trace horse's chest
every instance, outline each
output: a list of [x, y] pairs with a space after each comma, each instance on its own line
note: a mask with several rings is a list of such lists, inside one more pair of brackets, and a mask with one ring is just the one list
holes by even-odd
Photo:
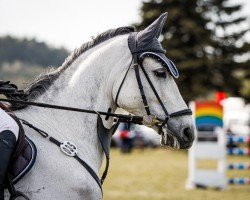
[[27, 134], [35, 143], [37, 147], [38, 151], [37, 160], [34, 166], [30, 172], [18, 183], [16, 188], [21, 191], [25, 193], [33, 200], [38, 199], [63, 199], [100, 199], [100, 190], [93, 179], [89, 174], [74, 158], [67, 156], [63, 154], [59, 147], [51, 143], [47, 140], [42, 138], [36, 134]]

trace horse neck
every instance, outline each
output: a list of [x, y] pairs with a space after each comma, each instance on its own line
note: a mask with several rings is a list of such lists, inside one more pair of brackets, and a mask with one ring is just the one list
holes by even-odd
[[[125, 66], [129, 64], [130, 55], [124, 35], [119, 37], [109, 40], [87, 51], [74, 62], [54, 83], [45, 93], [36, 100], [39, 102], [90, 109], [102, 111], [107, 111], [110, 106], [113, 110], [116, 108], [113, 101], [112, 94], [112, 85], [115, 79], [113, 75], [117, 73], [119, 67], [122, 71], [121, 63]], [[99, 171], [101, 165], [103, 154], [101, 146], [98, 139], [96, 125], [97, 119], [97, 115], [50, 109], [47, 109], [35, 107], [29, 107], [24, 110], [16, 113], [22, 118], [32, 123], [36, 126], [47, 132], [52, 136], [61, 141], [67, 140], [76, 144], [79, 150], [79, 156], [90, 164], [90, 165], [96, 172]], [[112, 121], [105, 121], [103, 116], [102, 117], [105, 127], [109, 129], [112, 125]]]

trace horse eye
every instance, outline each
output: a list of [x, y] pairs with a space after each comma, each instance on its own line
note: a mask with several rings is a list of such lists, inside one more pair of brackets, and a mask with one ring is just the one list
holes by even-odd
[[166, 71], [162, 69], [158, 69], [160, 70], [155, 70], [153, 71], [156, 77], [162, 78], [166, 78]]

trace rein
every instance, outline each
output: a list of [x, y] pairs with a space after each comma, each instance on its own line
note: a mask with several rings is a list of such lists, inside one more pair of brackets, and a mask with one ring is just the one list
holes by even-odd
[[114, 117], [114, 122], [120, 122], [138, 124], [146, 124], [146, 122], [143, 118], [143, 116], [127, 115], [111, 113], [111, 109], [108, 110], [108, 112], [98, 111], [86, 109], [72, 107], [62, 106], [51, 104], [37, 102], [18, 100], [12, 99], [8, 99], [0, 98], [0, 102], [16, 103], [28, 106], [33, 106], [47, 108], [62, 110], [72, 111], [75, 112], [87, 113], [101, 115], [107, 116], [104, 118], [108, 121], [109, 117]]

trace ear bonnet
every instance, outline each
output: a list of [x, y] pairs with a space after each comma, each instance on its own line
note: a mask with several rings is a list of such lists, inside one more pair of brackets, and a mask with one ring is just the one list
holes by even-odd
[[138, 54], [138, 58], [141, 62], [142, 61], [144, 57], [149, 56], [156, 59], [161, 62], [164, 67], [168, 70], [173, 77], [178, 78], [179, 74], [179, 73], [174, 63], [169, 59], [165, 56], [165, 51], [162, 46], [158, 40], [159, 37], [162, 31], [163, 26], [167, 17], [167, 13], [164, 13], [149, 26], [145, 29], [137, 33], [137, 32], [130, 34], [129, 38], [128, 39], [128, 43], [130, 50], [132, 54], [136, 53]]

